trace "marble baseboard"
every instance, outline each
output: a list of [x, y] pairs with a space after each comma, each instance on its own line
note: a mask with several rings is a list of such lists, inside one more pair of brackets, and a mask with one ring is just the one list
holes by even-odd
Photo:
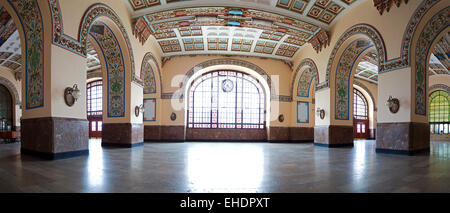
[[312, 127], [270, 127], [270, 135], [269, 142], [313, 142], [314, 140], [314, 128]]
[[144, 141], [144, 128], [143, 124], [125, 123], [103, 123], [102, 130], [102, 146], [112, 146], [125, 147], [129, 147], [129, 148], [141, 145]]
[[43, 117], [43, 118], [21, 119], [21, 149], [23, 154], [29, 154], [50, 159], [55, 159], [78, 156], [79, 155], [84, 155], [88, 153], [88, 121], [84, 119], [79, 119], [55, 117]]
[[161, 129], [162, 129], [160, 125], [144, 125], [144, 141], [146, 142], [150, 142], [154, 141], [157, 142], [161, 141]]
[[315, 126], [314, 129], [314, 141], [315, 145], [329, 147], [340, 147], [353, 146], [353, 126], [328, 125], [325, 125], [321, 126]]
[[405, 122], [400, 122], [396, 123], [377, 123], [377, 130], [376, 151], [383, 153], [406, 154], [410, 155], [423, 152], [429, 151], [430, 145], [430, 133], [429, 124], [425, 123]]
[[161, 126], [161, 141], [164, 142], [181, 142], [185, 141], [184, 126]]
[[211, 129], [195, 128], [191, 128], [186, 130], [186, 140], [189, 141], [256, 141], [267, 141], [267, 129]]

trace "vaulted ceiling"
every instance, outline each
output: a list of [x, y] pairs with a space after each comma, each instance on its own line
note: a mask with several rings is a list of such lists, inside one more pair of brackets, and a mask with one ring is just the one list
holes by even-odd
[[11, 17], [4, 8], [0, 6], [0, 61], [0, 65], [8, 68], [15, 72], [21, 72], [21, 56], [20, 37], [17, 29]]
[[143, 42], [150, 36], [154, 36], [158, 43], [164, 56], [204, 54], [247, 55], [274, 58], [288, 61], [292, 61], [293, 57], [301, 47], [310, 43], [316, 48], [328, 41], [327, 31], [333, 23], [340, 16], [362, 0], [234, 0], [228, 1], [206, 0], [193, 0], [189, 1], [173, 0], [127, 0], [133, 13], [134, 32]]
[[450, 33], [447, 33], [446, 35], [439, 40], [435, 47], [432, 51], [430, 58], [429, 74], [430, 76], [435, 75], [450, 74], [449, 70], [450, 68]]

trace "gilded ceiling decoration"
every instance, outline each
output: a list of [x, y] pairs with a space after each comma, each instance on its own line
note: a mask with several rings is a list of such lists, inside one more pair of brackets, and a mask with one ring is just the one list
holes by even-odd
[[[232, 6], [209, 6], [215, 1], [169, 1], [165, 0], [159, 1], [130, 0], [130, 5], [134, 11], [133, 20], [133, 32], [142, 44], [151, 36], [156, 39], [164, 56], [208, 54], [244, 55], [274, 58], [286, 61], [291, 61], [300, 48], [310, 42], [317, 52], [328, 45], [329, 41], [327, 30], [336, 18], [358, 2], [353, 0], [265, 0], [223, 2], [216, 5], [234, 5]], [[249, 7], [252, 3], [255, 6]]]
[[[374, 5], [382, 16], [383, 13], [385, 9], [388, 13], [391, 7], [393, 3], [394, 4], [398, 7], [399, 7], [402, 1], [403, 0], [373, 0], [374, 4]], [[408, 3], [408, 0], [404, 0], [405, 4]]]
[[429, 69], [429, 74], [430, 76], [435, 75], [442, 75], [444, 74], [449, 75], [450, 73], [449, 71], [450, 67], [450, 34], [448, 33], [440, 39], [432, 51], [430, 58]]

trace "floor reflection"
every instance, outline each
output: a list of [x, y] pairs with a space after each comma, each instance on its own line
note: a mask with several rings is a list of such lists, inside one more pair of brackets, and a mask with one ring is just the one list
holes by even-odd
[[187, 174], [189, 182], [189, 186], [190, 192], [257, 192], [261, 186], [264, 172], [264, 152], [260, 144], [210, 143], [196, 143], [189, 146], [187, 152]]
[[450, 157], [450, 142], [446, 141], [431, 141], [430, 146], [430, 156], [441, 158], [449, 159]]
[[88, 174], [88, 183], [89, 187], [96, 187], [103, 186], [104, 172], [103, 150], [101, 144], [101, 139], [90, 139], [89, 142], [89, 153], [87, 170]]

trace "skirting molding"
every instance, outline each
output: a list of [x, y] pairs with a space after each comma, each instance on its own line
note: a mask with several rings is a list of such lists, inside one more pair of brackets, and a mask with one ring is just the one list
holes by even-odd
[[57, 117], [44, 117], [40, 118], [21, 119], [21, 146], [22, 154], [28, 154], [49, 159], [58, 159], [88, 154], [88, 121], [84, 119], [65, 118]]

